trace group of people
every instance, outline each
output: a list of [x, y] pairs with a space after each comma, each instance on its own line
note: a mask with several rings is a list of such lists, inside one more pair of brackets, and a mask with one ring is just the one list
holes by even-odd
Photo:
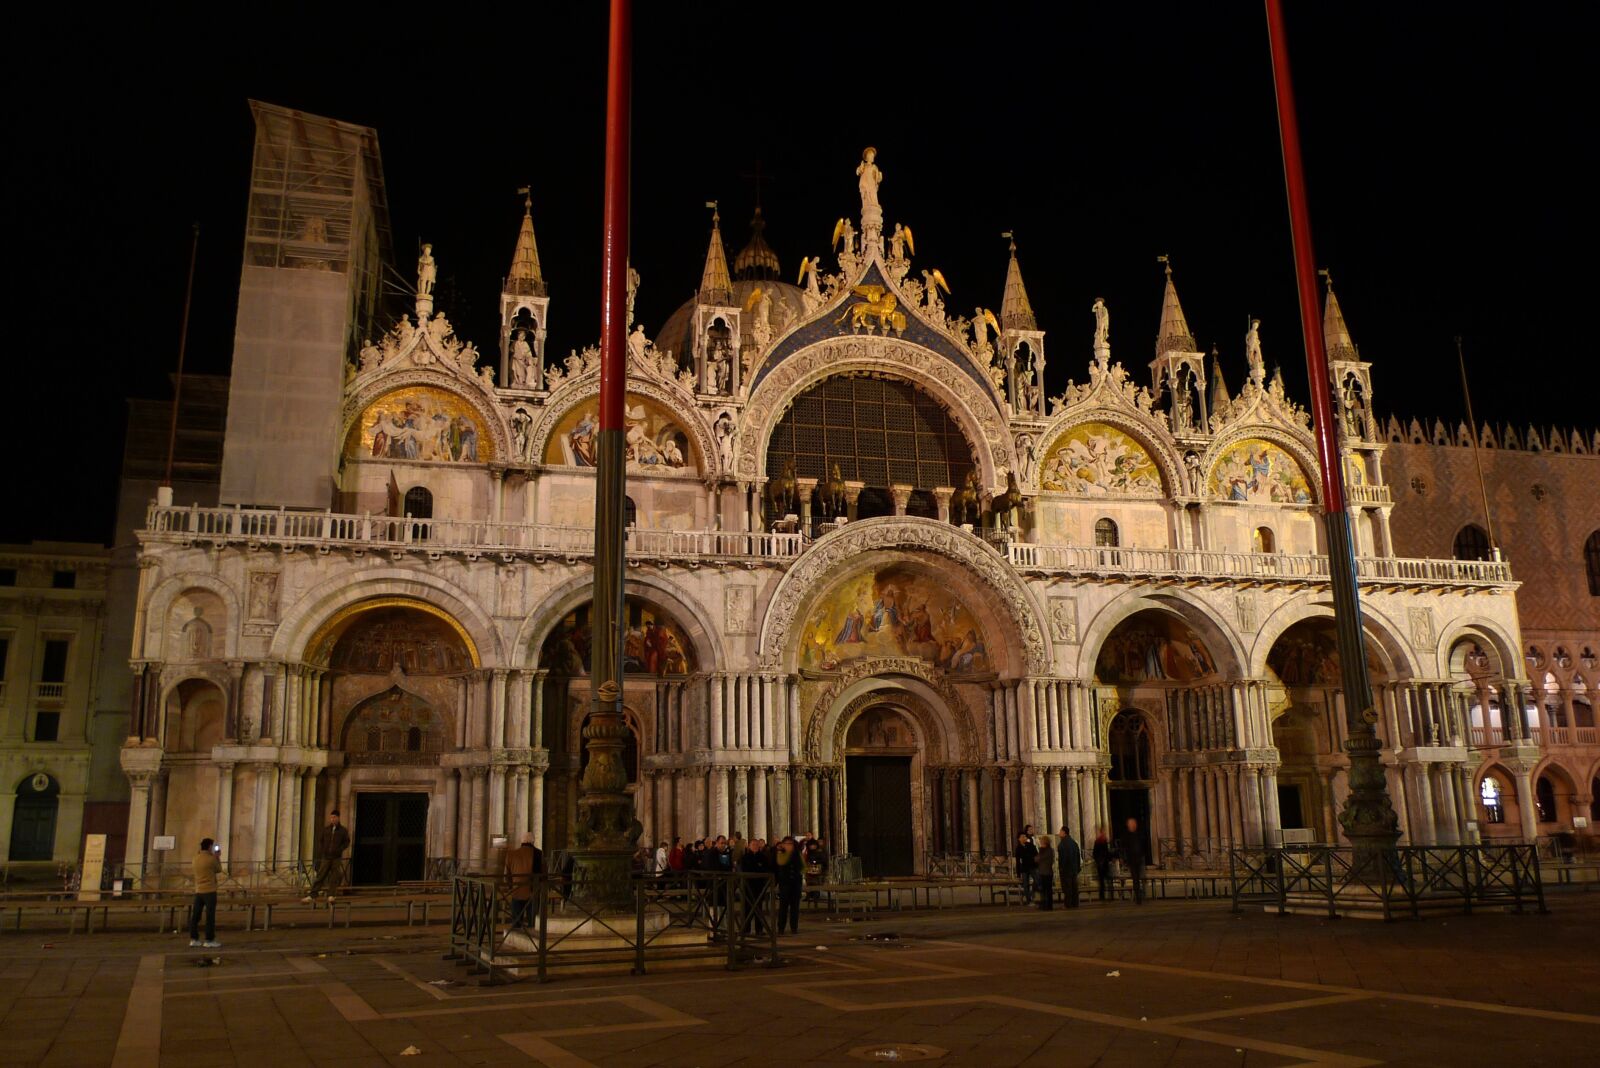
[[[1041, 910], [1053, 910], [1056, 881], [1059, 875], [1065, 907], [1076, 908], [1080, 903], [1080, 878], [1083, 856], [1082, 848], [1066, 826], [1055, 835], [1036, 835], [1031, 823], [1019, 834], [1013, 854], [1024, 905], [1032, 905], [1037, 896]], [[1112, 894], [1112, 863], [1119, 859], [1129, 875], [1135, 904], [1142, 904], [1144, 899], [1145, 844], [1137, 820], [1130, 817], [1121, 835], [1113, 842], [1104, 826], [1099, 827], [1090, 851], [1090, 858], [1094, 866], [1099, 900], [1107, 900]]]
[[642, 845], [634, 856], [635, 875], [653, 878], [693, 872], [763, 874], [774, 876], [778, 897], [778, 933], [798, 933], [799, 906], [806, 881], [819, 882], [825, 878], [827, 869], [827, 846], [822, 840], [809, 833], [787, 835], [780, 839], [745, 838], [736, 830], [732, 836], [709, 836], [684, 844], [681, 838], [660, 841], [654, 849]]

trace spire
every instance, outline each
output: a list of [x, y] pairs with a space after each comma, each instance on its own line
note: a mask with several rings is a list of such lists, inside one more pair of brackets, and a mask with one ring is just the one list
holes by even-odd
[[1225, 381], [1217, 348], [1214, 345], [1211, 353], [1212, 369], [1211, 394], [1209, 402], [1209, 410], [1215, 414], [1225, 413], [1227, 409], [1231, 404], [1231, 398]]
[[1156, 344], [1156, 356], [1161, 356], [1170, 351], [1194, 352], [1196, 348], [1196, 343], [1187, 323], [1173, 281], [1169, 259], [1165, 254], [1157, 258], [1164, 266], [1166, 278], [1164, 295]]
[[720, 229], [720, 217], [714, 201], [706, 204], [713, 209], [713, 226], [708, 247], [702, 279], [698, 292], [698, 299], [701, 303], [722, 306], [729, 305], [732, 299], [732, 284]]
[[506, 292], [521, 295], [546, 296], [546, 285], [542, 275], [531, 216], [531, 191], [527, 186], [518, 191], [525, 195], [525, 213], [519, 232], [510, 269], [505, 283]]
[[1010, 239], [1010, 257], [1003, 294], [1000, 316], [1001, 325], [1003, 330], [1038, 331], [1037, 322], [1022, 279], [1015, 241]]
[[1323, 324], [1324, 339], [1327, 357], [1330, 361], [1339, 360], [1359, 362], [1359, 354], [1346, 323], [1332, 285], [1330, 272], [1323, 269], [1322, 274], [1328, 287]]
[[751, 223], [751, 238], [735, 259], [733, 277], [738, 280], [775, 280], [781, 276], [781, 267], [777, 256], [764, 240], [763, 233], [765, 225], [761, 207], [757, 203]]

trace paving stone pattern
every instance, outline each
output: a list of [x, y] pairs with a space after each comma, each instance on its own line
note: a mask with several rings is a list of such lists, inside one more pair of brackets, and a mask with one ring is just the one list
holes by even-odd
[[552, 983], [481, 987], [458, 965], [441, 959], [442, 927], [233, 933], [222, 950], [189, 950], [185, 939], [154, 935], [0, 936], [0, 1062], [12, 1066], [321, 1066], [545, 1064], [550, 1068], [895, 1063], [869, 1051], [898, 1046], [908, 1062], [1000, 1068], [1011, 1065], [1594, 1064], [1600, 1045], [1600, 894], [1556, 898], [1552, 914], [1458, 916], [1394, 923], [1234, 914], [1219, 902], [1101, 905], [1044, 913], [1018, 907], [957, 910], [854, 922], [809, 921], [804, 938], [787, 940], [787, 967], [728, 972], [712, 968], [635, 977], [564, 975]]

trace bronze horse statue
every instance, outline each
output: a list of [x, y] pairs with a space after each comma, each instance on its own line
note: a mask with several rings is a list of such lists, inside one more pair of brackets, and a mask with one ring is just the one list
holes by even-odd
[[830, 475], [820, 488], [820, 502], [823, 514], [829, 518], [836, 518], [845, 513], [847, 504], [845, 493], [845, 487], [840, 465], [836, 463], [832, 465]]
[[994, 519], [994, 529], [1009, 532], [1014, 527], [1016, 522], [1015, 510], [1022, 505], [1023, 499], [1014, 472], [1007, 472], [1007, 489], [992, 499], [989, 508], [989, 515]]
[[951, 520], [957, 525], [971, 523], [975, 525], [981, 522], [982, 513], [979, 489], [979, 480], [976, 471], [971, 471], [962, 487], [956, 491], [951, 500]]
[[787, 515], [795, 513], [798, 491], [794, 461], [790, 458], [785, 460], [779, 477], [769, 479], [766, 489], [766, 497], [774, 520], [781, 519]]

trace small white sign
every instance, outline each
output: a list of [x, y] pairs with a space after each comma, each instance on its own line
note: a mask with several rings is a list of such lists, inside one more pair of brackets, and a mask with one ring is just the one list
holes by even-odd
[[1583, 829], [1588, 827], [1589, 823], [1589, 818], [1581, 816], [1574, 816], [1572, 821], [1574, 829]]
[[503, 848], [507, 845], [508, 838], [502, 835], [492, 836], [491, 843], [494, 848]]
[[157, 851], [169, 851], [175, 849], [175, 836], [169, 835], [158, 835], [153, 838], [152, 845], [152, 850]]

